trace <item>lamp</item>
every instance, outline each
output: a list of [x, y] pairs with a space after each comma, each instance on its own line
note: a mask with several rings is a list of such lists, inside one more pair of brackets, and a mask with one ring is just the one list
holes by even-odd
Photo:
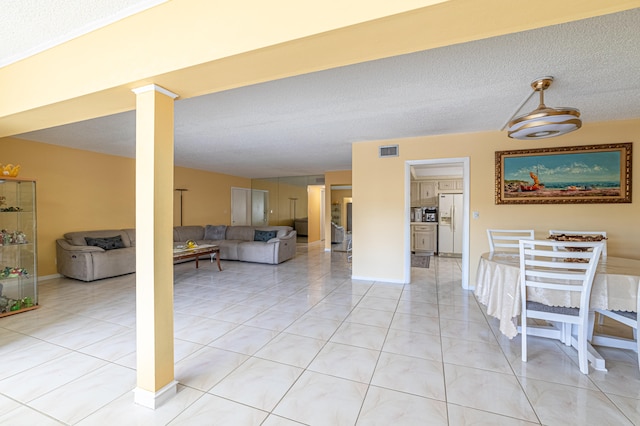
[[508, 136], [512, 138], [525, 140], [530, 139], [539, 139], [559, 136], [576, 130], [581, 127], [580, 113], [578, 109], [568, 107], [554, 108], [547, 107], [544, 103], [544, 91], [550, 86], [553, 81], [553, 77], [546, 76], [535, 80], [530, 84], [534, 91], [525, 101], [525, 102], [536, 92], [540, 92], [540, 103], [537, 109], [525, 115], [520, 116], [508, 122]]
[[183, 224], [183, 192], [188, 191], [188, 189], [184, 188], [176, 188], [175, 191], [179, 191], [180, 193], [180, 226], [184, 225]]

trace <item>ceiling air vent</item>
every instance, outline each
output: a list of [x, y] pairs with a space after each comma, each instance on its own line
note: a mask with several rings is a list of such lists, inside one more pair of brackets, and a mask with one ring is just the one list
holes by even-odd
[[380, 146], [379, 149], [379, 157], [397, 157], [399, 154], [399, 149], [398, 145], [390, 145], [386, 146]]

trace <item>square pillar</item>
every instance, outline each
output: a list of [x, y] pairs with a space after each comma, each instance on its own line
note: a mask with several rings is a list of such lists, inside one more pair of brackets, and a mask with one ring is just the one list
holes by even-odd
[[173, 279], [173, 204], [174, 138], [174, 101], [176, 95], [156, 85], [149, 85], [134, 90], [136, 97], [136, 313], [137, 383], [134, 399], [138, 404], [155, 409], [177, 392], [177, 382], [174, 378]]

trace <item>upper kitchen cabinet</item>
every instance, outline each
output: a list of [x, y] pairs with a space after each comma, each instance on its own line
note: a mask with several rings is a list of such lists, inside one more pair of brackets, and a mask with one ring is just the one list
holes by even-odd
[[451, 179], [447, 180], [442, 180], [438, 181], [438, 189], [441, 191], [463, 190], [463, 180], [461, 179]]
[[437, 186], [436, 182], [432, 181], [411, 181], [411, 207], [430, 206], [437, 204]]

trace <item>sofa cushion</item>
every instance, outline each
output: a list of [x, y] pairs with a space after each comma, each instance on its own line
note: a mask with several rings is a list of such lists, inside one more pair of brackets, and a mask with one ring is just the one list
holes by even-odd
[[227, 226], [225, 225], [206, 225], [204, 235], [204, 240], [224, 240], [225, 238]]
[[98, 238], [85, 237], [86, 244], [90, 246], [96, 246], [101, 248], [105, 250], [110, 250], [122, 248], [126, 248], [120, 235], [112, 237]]
[[287, 236], [293, 229], [293, 228], [289, 226], [285, 226], [279, 225], [281, 226], [274, 226], [262, 227], [256, 228], [256, 229], [264, 231], [273, 231], [273, 230], [277, 231], [277, 233], [276, 237], [281, 238]]
[[125, 247], [131, 247], [131, 242], [126, 232], [122, 230], [98, 230], [96, 231], [80, 231], [65, 233], [64, 238], [71, 244], [77, 246], [86, 246], [87, 244], [85, 239], [86, 237], [93, 238], [104, 238], [117, 236], [119, 235], [121, 237]]
[[277, 234], [276, 230], [271, 231], [261, 230], [255, 230], [254, 233], [254, 241], [257, 241], [266, 242], [273, 238], [275, 238]]
[[136, 240], [135, 235], [136, 237], [135, 228], [129, 228], [127, 229], [123, 229], [123, 230], [127, 235], [129, 239], [130, 245], [130, 247], [134, 247], [136, 244], [135, 245]]
[[226, 233], [226, 240], [253, 241], [254, 237], [254, 226], [238, 226], [228, 226]]
[[174, 241], [179, 242], [185, 242], [189, 240], [202, 240], [204, 236], [204, 226], [178, 226], [174, 228]]

